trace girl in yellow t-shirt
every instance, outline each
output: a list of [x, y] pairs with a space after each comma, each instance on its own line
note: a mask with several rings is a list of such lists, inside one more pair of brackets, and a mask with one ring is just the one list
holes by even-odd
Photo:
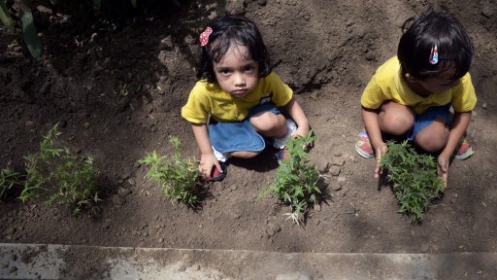
[[300, 106], [293, 98], [293, 91], [272, 71], [268, 53], [258, 29], [254, 23], [246, 18], [235, 16], [224, 16], [214, 19], [200, 35], [201, 57], [198, 81], [190, 93], [187, 103], [181, 110], [182, 117], [192, 124], [194, 135], [201, 152], [199, 170], [207, 180], [221, 180], [226, 174], [226, 161], [229, 157], [250, 158], [256, 156], [265, 148], [266, 142], [278, 149], [278, 157], [281, 161], [286, 157], [284, 142], [290, 136], [306, 136], [309, 131], [308, 120]]
[[[469, 72], [473, 56], [473, 45], [464, 27], [450, 14], [430, 8], [427, 12], [418, 17], [408, 19], [403, 26], [404, 32], [400, 40], [397, 54], [378, 68], [361, 96], [361, 111], [366, 131], [362, 131], [356, 144], [356, 151], [365, 158], [371, 158], [376, 154], [375, 178], [381, 173], [379, 164], [382, 155], [386, 153], [385, 138], [392, 137], [396, 138], [401, 137], [413, 141], [414, 145], [427, 152], [437, 154], [438, 172], [446, 184], [450, 159], [454, 152], [457, 159], [466, 159], [474, 153], [464, 135], [471, 118], [471, 112], [475, 106], [477, 100]], [[453, 117], [450, 111], [451, 106], [454, 112]]]

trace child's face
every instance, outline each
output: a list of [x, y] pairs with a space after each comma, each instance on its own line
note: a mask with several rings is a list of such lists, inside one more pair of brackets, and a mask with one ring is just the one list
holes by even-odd
[[450, 89], [460, 84], [460, 79], [452, 79], [453, 75], [454, 75], [454, 71], [447, 71], [442, 73], [437, 76], [428, 78], [423, 80], [418, 80], [416, 81], [421, 88], [424, 89], [425, 93], [429, 93], [430, 94], [435, 93], [439, 93]]
[[218, 83], [223, 90], [232, 95], [238, 97], [243, 97], [255, 89], [258, 79], [258, 63], [250, 58], [248, 50], [245, 46], [233, 45], [230, 48], [219, 62], [214, 62], [213, 66], [216, 78]]

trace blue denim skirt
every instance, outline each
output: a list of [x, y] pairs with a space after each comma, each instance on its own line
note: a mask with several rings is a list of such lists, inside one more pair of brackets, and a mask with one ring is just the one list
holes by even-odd
[[407, 134], [408, 140], [413, 141], [415, 137], [421, 130], [425, 128], [438, 119], [442, 119], [445, 121], [446, 125], [450, 125], [452, 120], [452, 116], [450, 111], [451, 103], [443, 106], [436, 106], [430, 107], [420, 114], [416, 114], [413, 109], [413, 113], [415, 118], [415, 122], [411, 132]]
[[266, 147], [266, 139], [261, 135], [255, 131], [250, 122], [251, 117], [260, 112], [268, 111], [277, 114], [281, 114], [280, 110], [272, 104], [261, 104], [251, 109], [247, 118], [242, 121], [232, 122], [218, 122], [211, 118], [209, 122], [209, 137], [212, 145], [218, 152], [225, 153], [240, 151], [260, 152]]

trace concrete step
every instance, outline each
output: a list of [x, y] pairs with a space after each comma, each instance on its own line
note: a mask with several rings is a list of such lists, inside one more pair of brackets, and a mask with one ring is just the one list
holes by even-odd
[[237, 250], [199, 250], [181, 249], [73, 246], [66, 245], [0, 244], [0, 279], [79, 279], [154, 280], [165, 279], [169, 280], [204, 279], [246, 279], [305, 280], [328, 279], [465, 279], [497, 279], [497, 253], [470, 253], [466, 252], [435, 254], [396, 254], [354, 253], [347, 254], [335, 253], [289, 253]]

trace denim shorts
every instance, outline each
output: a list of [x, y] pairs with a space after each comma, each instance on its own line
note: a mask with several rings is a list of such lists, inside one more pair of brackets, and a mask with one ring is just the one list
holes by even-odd
[[251, 117], [260, 112], [268, 111], [277, 114], [281, 114], [280, 110], [272, 104], [261, 104], [251, 109], [247, 118], [241, 121], [231, 122], [218, 122], [211, 118], [209, 122], [209, 137], [212, 145], [218, 152], [227, 153], [237, 151], [242, 151], [259, 152], [265, 149], [266, 144], [266, 140], [263, 136], [256, 132], [250, 122]]
[[411, 131], [407, 134], [408, 140], [413, 141], [415, 137], [421, 130], [425, 128], [438, 119], [443, 119], [447, 125], [451, 125], [452, 116], [450, 112], [451, 103], [443, 106], [434, 106], [430, 107], [420, 114], [415, 113], [413, 109], [412, 111], [414, 115], [415, 119], [414, 125]]

